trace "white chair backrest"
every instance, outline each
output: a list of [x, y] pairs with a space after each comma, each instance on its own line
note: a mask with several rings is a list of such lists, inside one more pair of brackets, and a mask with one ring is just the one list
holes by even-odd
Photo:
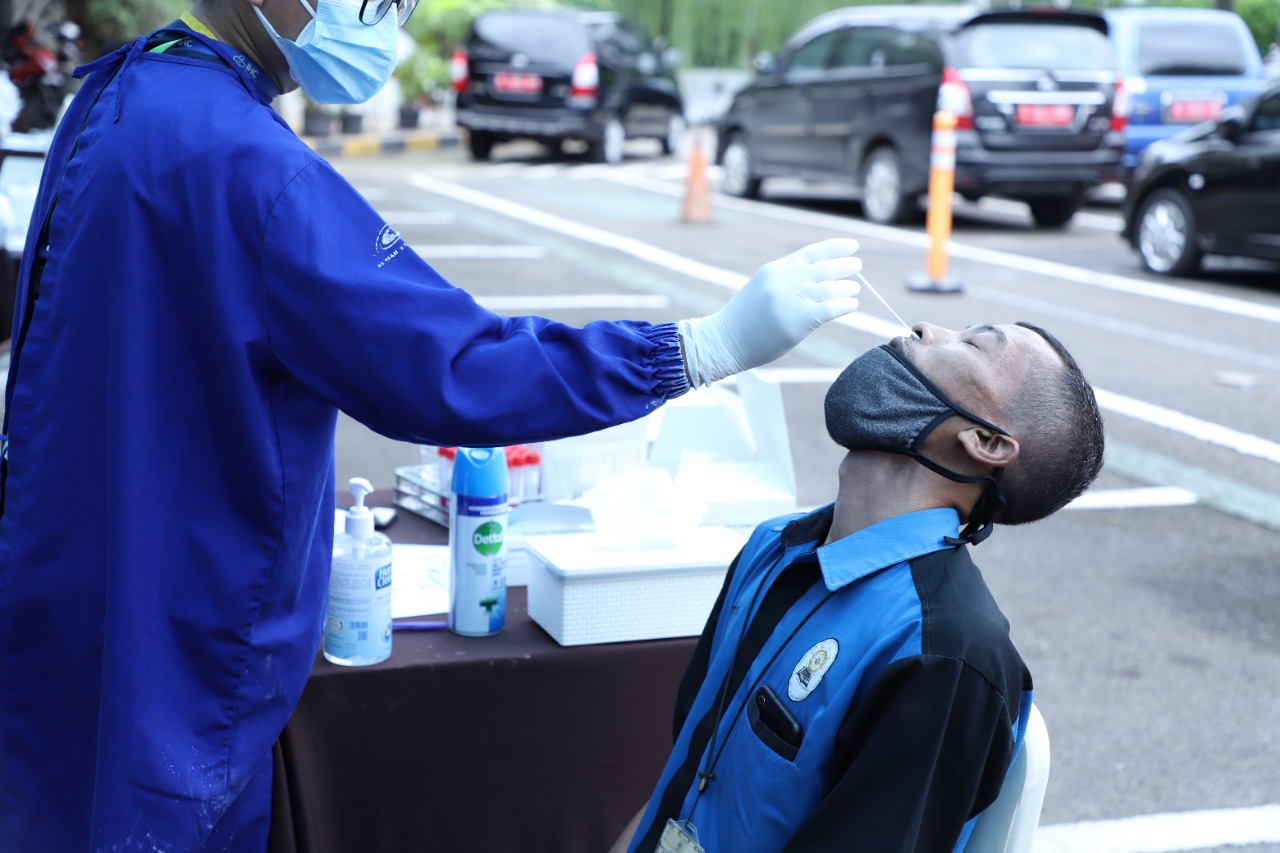
[[1049, 775], [1050, 753], [1048, 732], [1038, 708], [1032, 704], [1028, 718], [1022, 749], [1006, 777], [1000, 793], [995, 802], [980, 815], [964, 849], [966, 853], [1032, 853]]

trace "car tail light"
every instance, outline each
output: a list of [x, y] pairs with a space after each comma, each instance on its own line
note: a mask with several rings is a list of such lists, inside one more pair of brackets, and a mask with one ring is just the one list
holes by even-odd
[[592, 53], [586, 53], [577, 62], [572, 72], [570, 96], [574, 98], [594, 98], [598, 95], [599, 77], [599, 71], [596, 56]]
[[465, 50], [460, 47], [455, 49], [452, 55], [450, 66], [451, 82], [453, 89], [460, 93], [466, 90], [469, 82], [469, 69], [468, 58]]
[[955, 114], [957, 121], [956, 130], [972, 130], [974, 126], [974, 114], [971, 96], [967, 85], [954, 68], [948, 67], [944, 69], [938, 97], [937, 109]]
[[1118, 77], [1116, 81], [1112, 107], [1112, 113], [1110, 129], [1116, 132], [1121, 132], [1125, 130], [1131, 109], [1131, 98], [1123, 79]]

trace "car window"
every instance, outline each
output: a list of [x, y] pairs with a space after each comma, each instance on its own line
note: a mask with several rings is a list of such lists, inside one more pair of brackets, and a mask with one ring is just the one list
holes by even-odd
[[886, 28], [868, 27], [856, 27], [844, 30], [830, 63], [832, 68], [849, 69], [881, 68], [887, 63], [888, 51], [891, 39], [891, 31]]
[[1276, 93], [1259, 101], [1250, 122], [1249, 130], [1257, 132], [1267, 132], [1280, 130], [1280, 93]]
[[788, 58], [785, 69], [785, 74], [810, 74], [823, 71], [828, 67], [828, 61], [842, 33], [840, 30], [833, 30], [822, 34], [795, 49]]
[[1245, 73], [1247, 66], [1242, 42], [1233, 27], [1198, 23], [1194, 24], [1148, 24], [1139, 29], [1137, 41], [1139, 74], [1147, 75], [1239, 75]]
[[932, 67], [940, 68], [942, 64], [940, 49], [934, 39], [912, 33], [898, 32], [891, 37], [889, 49], [889, 64], [895, 66], [926, 64]]
[[579, 24], [568, 19], [533, 15], [509, 14], [482, 15], [473, 25], [470, 48], [473, 54], [482, 54], [486, 49], [498, 54], [522, 53], [534, 62], [555, 62], [571, 66], [590, 48], [585, 31]]
[[1091, 27], [1048, 23], [1013, 22], [1005, 23], [994, 22], [974, 25], [963, 29], [955, 36], [955, 65], [967, 68], [1002, 69], [1049, 69], [1062, 71], [1083, 70], [1111, 70], [1114, 66], [1110, 43], [1106, 35]]
[[651, 48], [646, 34], [635, 27], [620, 22], [593, 24], [590, 28], [599, 50], [601, 61], [608, 65], [614, 65], [626, 67], [634, 67], [639, 57]]

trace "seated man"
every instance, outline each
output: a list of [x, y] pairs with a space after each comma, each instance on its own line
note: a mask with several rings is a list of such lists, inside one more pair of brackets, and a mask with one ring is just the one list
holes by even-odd
[[1018, 524], [1045, 518], [1085, 491], [1103, 464], [1103, 429], [1093, 391], [1062, 344], [1041, 329], [1023, 323], [952, 331], [926, 324], [855, 359], [830, 387], [825, 402], [828, 432], [845, 449], [835, 502], [807, 515], [783, 517], [760, 525], [732, 565], [680, 688], [676, 712], [676, 744], [627, 849], [644, 852], [699, 849], [680, 845], [680, 836], [696, 839], [708, 853], [763, 851], [949, 851], [963, 848], [977, 815], [994, 801], [1018, 749], [1031, 703], [1031, 677], [1009, 638], [1008, 625], [967, 552], [998, 524]]

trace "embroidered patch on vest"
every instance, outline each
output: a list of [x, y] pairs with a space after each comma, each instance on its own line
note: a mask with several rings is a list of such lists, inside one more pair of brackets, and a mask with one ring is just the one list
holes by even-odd
[[814, 691], [834, 662], [838, 653], [838, 642], [832, 638], [821, 641], [808, 650], [794, 668], [788, 684], [788, 697], [794, 701], [802, 701]]

